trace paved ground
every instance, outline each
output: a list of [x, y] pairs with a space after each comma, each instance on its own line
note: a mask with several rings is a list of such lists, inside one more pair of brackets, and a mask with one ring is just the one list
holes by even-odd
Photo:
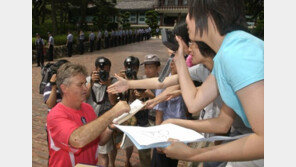
[[[100, 56], [104, 56], [110, 59], [112, 63], [111, 74], [118, 72], [123, 68], [123, 62], [125, 58], [131, 55], [136, 56], [140, 59], [140, 62], [142, 62], [145, 55], [150, 53], [157, 54], [160, 58], [162, 66], [164, 65], [168, 57], [167, 49], [163, 46], [160, 39], [150, 39], [150, 40], [137, 43], [130, 44], [102, 50], [91, 53], [88, 52], [82, 55], [75, 55], [70, 58], [64, 58], [70, 61], [75, 63], [79, 63], [85, 66], [89, 73], [94, 69], [94, 63], [96, 58]], [[33, 166], [40, 167], [47, 166], [48, 158], [48, 149], [45, 130], [45, 124], [46, 120], [47, 108], [43, 101], [42, 95], [39, 94], [39, 84], [41, 79], [40, 68], [33, 64], [32, 67], [32, 162]], [[121, 150], [118, 151], [116, 162], [116, 166], [124, 166], [124, 159], [125, 153]], [[140, 167], [137, 149], [134, 149], [131, 160], [133, 167]], [[144, 71], [142, 65], [140, 68], [139, 75], [143, 75]], [[179, 166], [184, 166], [184, 162], [179, 162]]]

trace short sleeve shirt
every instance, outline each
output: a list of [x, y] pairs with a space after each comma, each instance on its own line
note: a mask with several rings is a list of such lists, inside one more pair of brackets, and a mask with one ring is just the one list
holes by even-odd
[[[92, 106], [97, 116], [99, 116], [103, 114], [107, 111], [111, 109], [112, 107], [112, 106], [109, 100], [108, 95], [106, 91], [107, 86], [106, 85], [102, 85], [98, 83], [94, 83], [91, 89], [92, 89], [93, 92], [95, 97], [93, 99], [93, 95], [91, 92], [90, 95], [86, 102]], [[85, 79], [87, 80], [87, 84], [91, 82], [90, 81], [91, 77], [89, 76]], [[115, 83], [116, 81], [115, 77], [114, 79], [111, 80], [111, 84]], [[99, 104], [95, 102], [100, 102], [100, 104]]]
[[54, 38], [51, 36], [50, 35], [48, 42], [51, 44], [49, 45], [54, 45]]
[[72, 34], [68, 34], [67, 38], [68, 42], [73, 42], [73, 35]]
[[90, 33], [89, 35], [89, 39], [92, 40], [96, 39], [95, 38], [95, 34], [94, 33]]
[[253, 83], [264, 79], [264, 42], [260, 39], [248, 33], [238, 30], [240, 31], [234, 31], [226, 35], [220, 48], [214, 59], [214, 67], [212, 73], [215, 77], [218, 85], [219, 91], [223, 101], [239, 115], [244, 123], [247, 127], [251, 127], [245, 113], [243, 108], [236, 93], [239, 90]]
[[49, 166], [55, 167], [58, 166], [75, 166], [75, 164], [80, 163], [95, 165], [97, 162], [97, 153], [96, 155], [99, 141], [99, 137], [84, 147], [79, 149], [73, 147], [69, 145], [69, 139], [73, 131], [87, 123], [91, 122], [97, 118], [92, 108], [89, 104], [85, 103], [81, 103], [81, 109], [77, 110], [70, 108], [66, 106], [59, 102], [50, 112], [47, 117], [47, 124], [49, 147]]

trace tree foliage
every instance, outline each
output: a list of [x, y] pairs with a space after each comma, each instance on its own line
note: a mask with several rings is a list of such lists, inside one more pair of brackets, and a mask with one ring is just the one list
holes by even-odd
[[156, 30], [159, 26], [158, 25], [158, 13], [154, 10], [148, 10], [150, 11], [146, 11], [145, 14], [146, 19], [145, 20], [146, 24], [151, 28], [151, 32], [153, 36], [154, 35], [156, 34]]
[[252, 34], [260, 38], [264, 39], [264, 0], [245, 0], [246, 14], [246, 15], [250, 16], [250, 20], [254, 22], [255, 23], [255, 27], [254, 28], [250, 30]]
[[96, 6], [96, 13], [94, 15], [94, 25], [99, 29], [104, 30], [102, 29], [107, 29], [110, 22], [110, 17], [114, 17], [114, 16], [118, 15], [118, 10], [113, 6], [115, 5], [111, 3], [106, 1], [107, 0], [95, 0], [94, 2]]
[[130, 15], [130, 12], [125, 12], [120, 15], [121, 19], [120, 22], [122, 26], [123, 29], [129, 29], [130, 27], [129, 19]]

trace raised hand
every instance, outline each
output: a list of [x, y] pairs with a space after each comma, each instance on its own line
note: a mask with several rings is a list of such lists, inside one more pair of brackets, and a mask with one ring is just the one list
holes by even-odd
[[129, 89], [128, 81], [125, 79], [121, 77], [116, 74], [115, 73], [115, 77], [116, 77], [118, 81], [108, 87], [107, 92], [112, 94], [121, 93]]

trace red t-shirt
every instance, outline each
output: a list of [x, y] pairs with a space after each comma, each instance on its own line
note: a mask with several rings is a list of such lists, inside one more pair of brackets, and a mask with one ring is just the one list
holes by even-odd
[[95, 165], [97, 162], [97, 153], [99, 138], [98, 138], [81, 149], [77, 149], [69, 145], [69, 139], [72, 132], [76, 129], [92, 121], [97, 118], [97, 117], [93, 109], [89, 104], [85, 103], [81, 103], [81, 109], [77, 110], [70, 108], [66, 106], [59, 102], [49, 113], [47, 117], [47, 122], [49, 153], [50, 156], [49, 161], [49, 167], [68, 167], [75, 166], [75, 164], [80, 163]]

